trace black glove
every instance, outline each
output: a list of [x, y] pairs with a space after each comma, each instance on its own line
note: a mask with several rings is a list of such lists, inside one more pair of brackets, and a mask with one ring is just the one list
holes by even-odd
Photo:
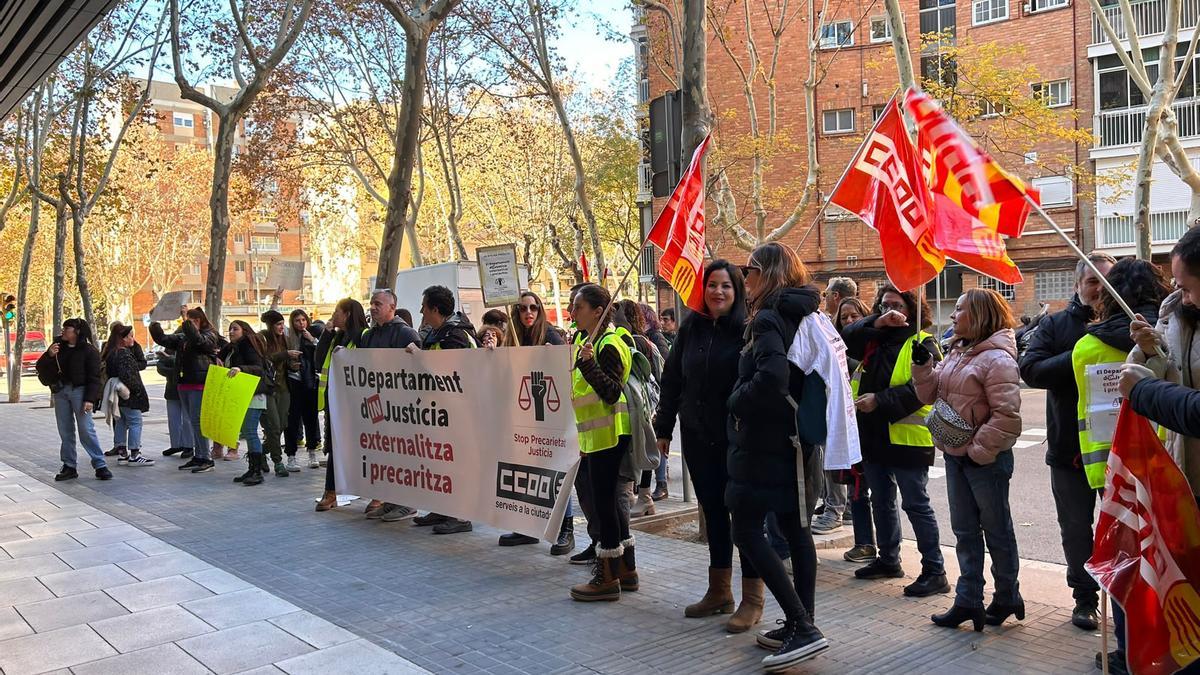
[[916, 365], [922, 366], [929, 362], [932, 357], [931, 353], [921, 342], [914, 342], [912, 349], [912, 362]]

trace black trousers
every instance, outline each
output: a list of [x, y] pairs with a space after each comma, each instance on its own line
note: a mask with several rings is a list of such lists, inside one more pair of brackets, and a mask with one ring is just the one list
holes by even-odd
[[331, 456], [332, 450], [332, 439], [329, 412], [327, 408], [323, 413], [325, 432], [325, 453], [327, 456], [327, 461], [325, 483], [325, 491], [335, 491], [334, 467], [334, 463]]
[[290, 401], [284, 435], [285, 443], [285, 454], [292, 456], [297, 455], [300, 428], [303, 423], [305, 445], [308, 450], [315, 450], [321, 439], [319, 415], [317, 408], [317, 390], [304, 387], [301, 382], [288, 378], [287, 383], [290, 394]]
[[788, 620], [805, 623], [813, 621], [815, 605], [816, 555], [811, 530], [802, 526], [799, 512], [775, 513], [777, 524], [790, 545], [794, 579], [789, 580], [786, 568], [765, 537], [763, 524], [767, 512], [755, 508], [732, 511], [732, 534], [734, 542], [761, 576], [765, 584], [784, 611]]
[[[718, 569], [732, 569], [734, 546], [732, 536], [730, 511], [725, 504], [725, 491], [728, 480], [727, 465], [727, 448], [724, 442], [712, 442], [699, 436], [685, 433], [681, 438], [682, 453], [701, 508], [704, 514], [705, 529], [710, 557], [710, 567]], [[741, 571], [743, 578], [758, 578], [758, 573], [744, 553], [739, 553]]]
[[588, 532], [598, 547], [610, 550], [616, 549], [622, 541], [630, 537], [628, 504], [623, 509], [619, 493], [624, 486], [620, 476], [621, 462], [628, 450], [631, 437], [621, 436], [617, 446], [597, 452], [587, 453], [582, 459], [580, 469], [583, 487], [578, 493], [580, 504], [588, 520]]
[[1084, 564], [1092, 555], [1094, 536], [1093, 530], [1095, 509], [1098, 491], [1090, 487], [1086, 475], [1082, 469], [1051, 466], [1051, 487], [1056, 509], [1064, 555], [1067, 565], [1067, 584], [1071, 588], [1076, 602], [1096, 604], [1098, 600], [1099, 585], [1084, 568]]

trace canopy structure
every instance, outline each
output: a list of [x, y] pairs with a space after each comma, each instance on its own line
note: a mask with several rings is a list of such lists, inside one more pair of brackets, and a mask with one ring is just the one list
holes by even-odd
[[0, 0], [0, 120], [6, 117], [37, 86], [86, 35], [90, 29], [116, 5], [119, 0]]

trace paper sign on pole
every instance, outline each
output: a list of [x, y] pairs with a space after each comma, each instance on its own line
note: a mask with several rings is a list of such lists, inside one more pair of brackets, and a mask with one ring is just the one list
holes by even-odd
[[557, 536], [578, 465], [579, 455], [571, 397], [571, 349], [568, 345], [481, 350], [406, 351], [391, 349], [340, 350], [331, 357], [329, 400], [332, 428], [332, 458], [338, 491], [429, 510], [551, 540]]
[[1085, 377], [1088, 388], [1087, 429], [1093, 442], [1111, 442], [1114, 435], [1122, 401], [1118, 386], [1120, 378], [1121, 362], [1086, 365], [1085, 370]]
[[258, 386], [260, 377], [241, 372], [232, 378], [228, 376], [230, 370], [221, 366], [210, 365], [208, 369], [202, 398], [201, 413], [201, 432], [205, 437], [228, 447], [236, 447], [244, 419], [254, 393]]
[[305, 262], [274, 259], [271, 263], [265, 284], [268, 288], [282, 288], [286, 290], [301, 290], [303, 286], [303, 278], [305, 267]]
[[516, 304], [520, 298], [520, 283], [515, 244], [503, 245], [477, 248], [476, 252], [482, 292], [485, 306], [490, 307], [506, 306]]
[[172, 321], [180, 318], [180, 312], [187, 302], [190, 292], [186, 291], [172, 291], [162, 295], [150, 313], [150, 317], [151, 321]]

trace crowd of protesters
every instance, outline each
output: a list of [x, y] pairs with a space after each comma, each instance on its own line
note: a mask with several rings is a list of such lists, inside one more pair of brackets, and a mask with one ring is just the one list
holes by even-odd
[[[821, 292], [793, 249], [774, 243], [755, 248], [744, 266], [713, 260], [703, 273], [703, 309], [677, 319], [675, 311], [615, 298], [600, 284], [580, 284], [571, 290], [569, 332], [549, 322], [541, 297], [527, 290], [509, 311], [488, 310], [477, 331], [446, 287], [432, 286], [422, 293], [418, 327], [390, 289], [375, 289], [367, 311], [353, 298], [340, 301], [326, 324], [302, 311], [263, 313], [261, 331], [238, 319], [220, 336], [201, 308], [185, 308], [173, 331], [152, 322], [150, 336], [163, 350], [156, 367], [164, 379], [170, 446], [161, 452], [195, 475], [212, 472], [217, 458], [238, 459], [237, 448], [215, 448], [200, 430], [201, 399], [210, 365], [260, 377], [241, 429], [248, 469], [232, 480], [246, 486], [325, 466], [325, 489], [316, 511], [339, 507], [335, 486], [328, 394], [331, 354], [349, 348], [432, 350], [573, 345], [572, 393], [582, 459], [574, 488], [592, 543], [569, 562], [591, 565], [591, 577], [569, 590], [576, 601], [616, 600], [640, 587], [629, 519], [651, 514], [668, 493], [667, 458], [676, 435], [701, 507], [709, 557], [707, 589], [682, 612], [690, 619], [728, 613], [727, 631], [746, 632], [761, 624], [768, 590], [784, 612], [776, 627], [757, 632], [767, 671], [784, 670], [830, 647], [816, 624], [816, 555], [813, 536], [853, 527], [853, 546], [843, 554], [862, 580], [902, 578], [900, 511], [909, 521], [921, 559], [921, 572], [902, 589], [905, 596], [954, 595], [932, 624], [955, 628], [967, 622], [976, 631], [1026, 616], [1019, 581], [1019, 556], [1009, 500], [1015, 444], [1022, 431], [1020, 383], [1047, 390], [1048, 465], [1074, 607], [1070, 622], [1086, 632], [1098, 628], [1099, 587], [1083, 567], [1092, 550], [1094, 514], [1111, 440], [1088, 425], [1085, 369], [1100, 363], [1126, 362], [1119, 387], [1137, 412], [1167, 427], [1170, 452], [1200, 495], [1200, 397], [1194, 386], [1200, 376], [1200, 311], [1192, 300], [1200, 290], [1200, 230], [1192, 229], [1179, 241], [1171, 255], [1175, 291], [1153, 263], [1096, 254], [1078, 265], [1074, 295], [1064, 310], [1040, 318], [1021, 357], [1010, 305], [995, 290], [969, 289], [955, 303], [947, 343], [928, 332], [935, 316], [920, 295], [882, 283], [868, 300], [850, 277], [832, 277]], [[143, 416], [152, 406], [140, 373], [148, 363], [129, 326], [113, 323], [99, 352], [87, 322], [71, 318], [38, 363], [39, 378], [51, 388], [61, 443], [59, 481], [78, 478], [76, 442], [84, 447], [99, 480], [112, 480], [108, 457], [133, 468], [154, 465], [142, 443]], [[807, 443], [804, 425], [825, 415], [824, 401], [812, 395], [814, 379], [788, 360], [801, 323], [809, 316], [828, 322], [843, 339], [863, 459], [848, 469], [823, 470], [821, 443]], [[629, 474], [623, 462], [632, 449], [624, 386], [643, 359], [659, 393], [653, 424], [659, 468]], [[365, 518], [387, 522], [408, 520], [442, 535], [472, 531], [471, 521], [376, 500], [366, 505]], [[941, 455], [959, 573], [954, 587], [947, 576], [929, 485], [930, 469]], [[570, 505], [550, 554], [563, 557], [577, 548]], [[1116, 609], [1118, 649], [1107, 655], [1110, 672], [1125, 672], [1124, 614]], [[103, 452], [92, 412], [101, 410], [112, 429], [112, 448]], [[537, 545], [537, 538], [514, 532], [499, 537], [500, 546]], [[985, 606], [984, 548], [990, 553], [994, 589]], [[1139, 316], [1128, 318], [1097, 272]], [[734, 594], [735, 550], [741, 587]]]

